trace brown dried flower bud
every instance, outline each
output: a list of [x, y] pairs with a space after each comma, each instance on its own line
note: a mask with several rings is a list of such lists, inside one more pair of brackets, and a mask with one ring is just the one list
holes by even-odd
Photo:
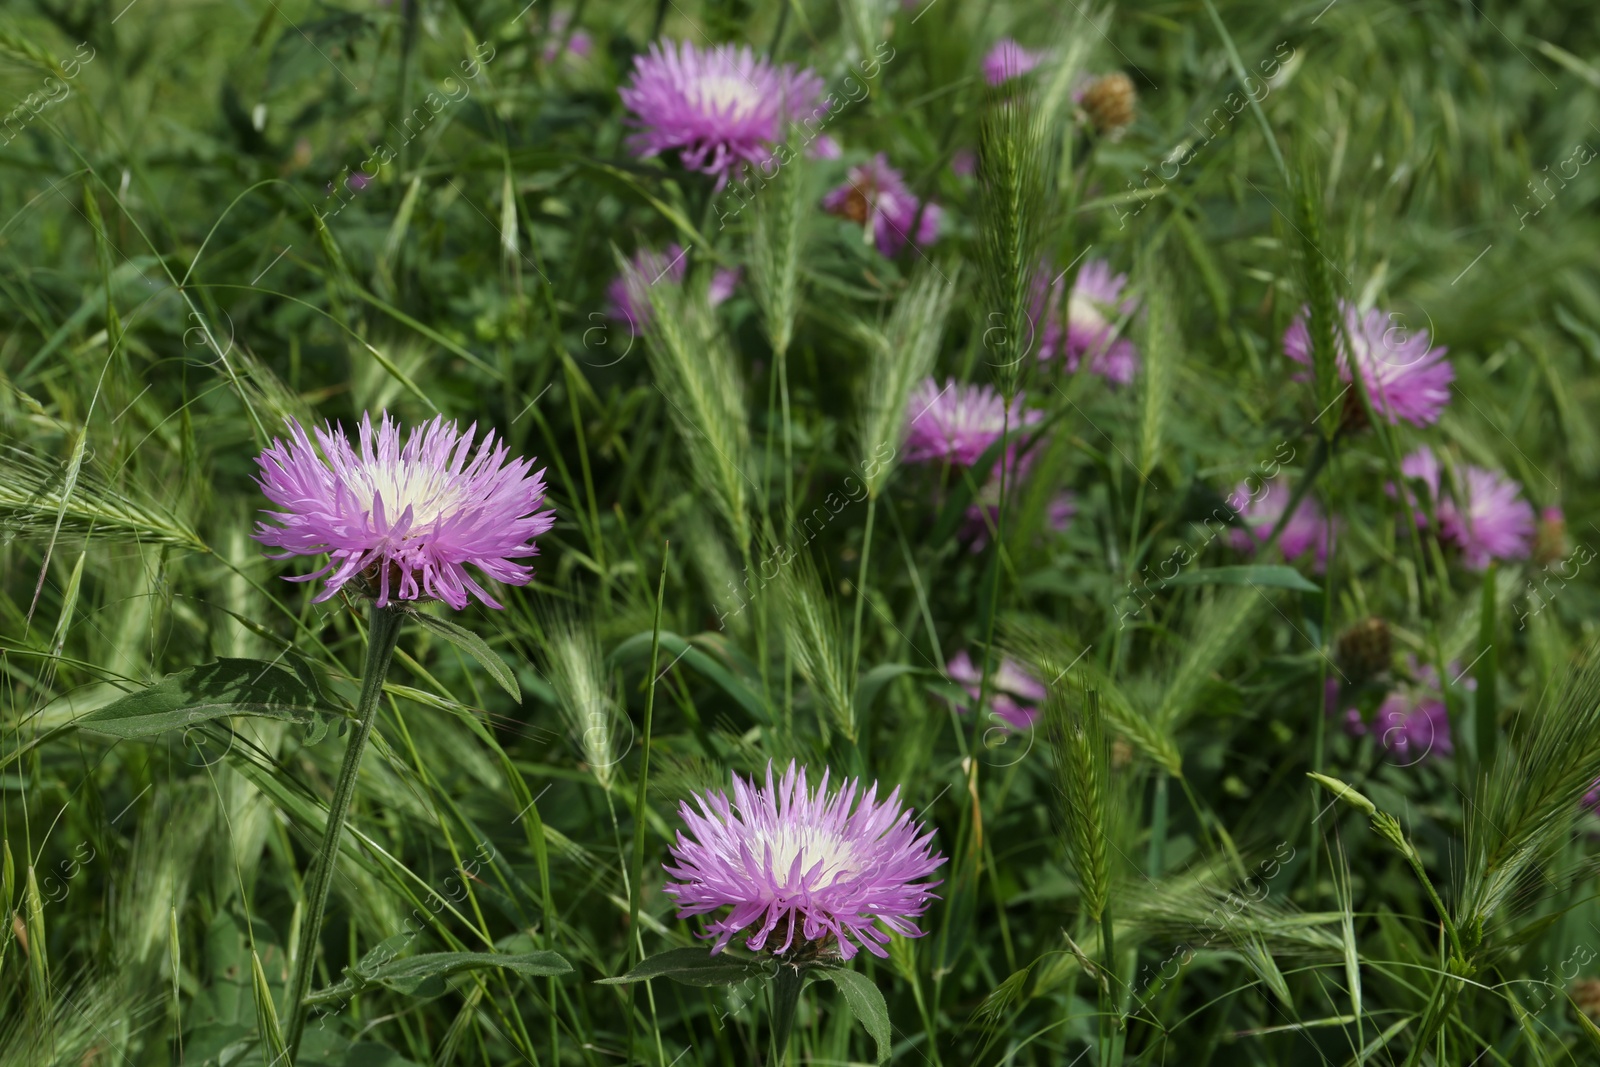
[[1346, 673], [1352, 682], [1364, 681], [1388, 669], [1391, 663], [1393, 644], [1389, 624], [1381, 617], [1371, 616], [1357, 623], [1338, 636], [1336, 647], [1336, 654], [1340, 669]]
[[1133, 122], [1137, 111], [1137, 92], [1131, 79], [1124, 72], [1116, 71], [1097, 78], [1086, 89], [1079, 104], [1100, 134], [1114, 138]]

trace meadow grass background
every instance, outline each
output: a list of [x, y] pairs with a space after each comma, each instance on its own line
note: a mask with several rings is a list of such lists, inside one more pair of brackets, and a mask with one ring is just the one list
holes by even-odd
[[[315, 1010], [302, 1063], [746, 1065], [767, 1056], [762, 987], [595, 986], [642, 954], [698, 942], [659, 890], [681, 798], [791, 759], [900, 786], [950, 859], [923, 937], [854, 963], [888, 998], [895, 1064], [1593, 1063], [1600, 1058], [1586, 979], [1600, 978], [1591, 817], [1578, 812], [1600, 749], [1594, 680], [1580, 668], [1593, 627], [1600, 391], [1599, 32], [1584, 2], [1126, 3], [1114, 9], [996, 0], [621, 3], [19, 0], [0, 11], [0, 656], [0, 796], [6, 921], [0, 932], [0, 1063], [270, 1063], [260, 1028], [282, 1002], [302, 880], [321, 829], [363, 657], [365, 612], [353, 598], [318, 605], [254, 544], [254, 457], [284, 424], [388, 412], [490, 425], [547, 469], [558, 526], [542, 540], [536, 582], [457, 616], [515, 673], [520, 703], [474, 660], [421, 626], [406, 629], [361, 782], [329, 910], [318, 989], [386, 941], [403, 952], [557, 950], [575, 971], [551, 980], [478, 970], [418, 996], [378, 987]], [[744, 43], [816, 70], [845, 103], [828, 125], [843, 160], [798, 159], [742, 200], [670, 161], [632, 159], [616, 86], [654, 36]], [[881, 386], [920, 351], [939, 376], [1019, 388], [1051, 420], [1035, 463], [981, 552], [960, 525], [973, 486], [909, 464], [883, 466]], [[1440, 424], [1342, 433], [1324, 458], [1318, 386], [1282, 354], [1282, 333], [1303, 303], [1338, 294], [1447, 344], [1458, 379]], [[1087, 253], [1131, 274], [1146, 311], [1128, 324], [1145, 364], [1129, 387], [1006, 356], [1030, 328], [991, 244], [1022, 210], [1039, 254], [1064, 267]], [[1418, 444], [1509, 474], [1536, 507], [1564, 509], [1566, 544], [1475, 574], [1414, 529], [1387, 493], [1396, 458]], [[249, 717], [127, 741], [71, 727], [74, 718], [174, 672], [226, 656], [278, 663], [318, 682], [329, 714], [312, 726]], [[1063, 669], [1055, 684], [1106, 709], [1103, 794], [1079, 798], [1047, 726], [1009, 733], [950, 708], [945, 661], [986, 644]], [[1361, 692], [1368, 713], [1414, 661], [1448, 670], [1454, 751], [1399, 757], [1323, 715], [1339, 634], [1375, 615], [1393, 631], [1393, 668]], [[1275, 462], [1342, 523], [1327, 572], [1239, 584], [1203, 571], [1248, 562], [1201, 522], [1241, 480]], [[888, 259], [816, 203], [850, 166], [881, 150], [946, 214], [938, 242]], [[651, 293], [682, 343], [652, 344], [605, 313], [619, 257], [675, 242], [692, 249], [686, 289]], [[874, 1043], [826, 984], [805, 993], [790, 1062], [873, 1063]], [[1061, 91], [1075, 71], [1129, 73], [1138, 117], [1120, 140], [1083, 130]], [[1087, 805], [1107, 844], [1115, 989], [1099, 984], [1106, 953], [1067, 834]], [[982, 84], [980, 58], [1003, 35], [1054, 53], [1023, 104]], [[993, 151], [1039, 177], [1020, 210], [951, 166], [988, 131]], [[1315, 769], [1352, 784], [1404, 827], [1397, 844], [1305, 777]], [[662, 654], [643, 809], [636, 802], [659, 579]], [[715, 266], [743, 266], [744, 282], [713, 315], [694, 301]], [[1163, 586], [1144, 570], [1188, 546], [1199, 581]], [[1470, 943], [1459, 967], [1420, 869]], [[1047, 522], [1049, 499], [1069, 487], [1079, 511], [1065, 533]], [[1032, 120], [1043, 123], [1043, 157], [1016, 148]], [[560, 48], [579, 28], [594, 42], [587, 57]], [[645, 852], [634, 920], [633, 841]]]

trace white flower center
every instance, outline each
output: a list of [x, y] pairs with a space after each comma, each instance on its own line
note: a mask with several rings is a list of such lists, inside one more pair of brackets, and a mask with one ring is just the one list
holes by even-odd
[[382, 462], [359, 468], [353, 474], [349, 488], [361, 499], [375, 501], [381, 494], [385, 519], [391, 526], [398, 521], [408, 507], [412, 509], [411, 535], [432, 523], [443, 514], [456, 510], [464, 501], [461, 479], [453, 478], [447, 470], [416, 464]]
[[810, 888], [818, 889], [830, 886], [842, 878], [856, 873], [856, 854], [852, 844], [831, 833], [822, 832], [808, 827], [795, 828], [786, 826], [764, 839], [754, 853], [758, 859], [764, 858], [764, 847], [770, 847], [772, 856], [771, 871], [778, 885], [790, 890], [799, 889], [799, 881], [790, 882], [789, 878], [796, 856], [800, 857], [798, 878], [802, 879], [821, 861], [821, 866]]
[[704, 76], [695, 82], [693, 93], [696, 104], [705, 112], [734, 119], [743, 119], [756, 110], [760, 103], [759, 95], [749, 80], [733, 75], [723, 75]]

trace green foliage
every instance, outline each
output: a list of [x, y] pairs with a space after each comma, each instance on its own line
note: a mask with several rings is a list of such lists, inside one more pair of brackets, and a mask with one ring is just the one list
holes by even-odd
[[[1593, 12], [1572, 0], [1488, 4], [1132, 5], [804, 0], [651, 4], [276, 0], [259, 6], [18, 0], [0, 22], [0, 1067], [261, 1063], [291, 1052], [296, 980], [314, 989], [297, 1064], [748, 1067], [780, 1044], [792, 1064], [1571, 1064], [1595, 1059], [1595, 815], [1583, 805], [1600, 774], [1600, 672], [1595, 655], [1600, 379], [1600, 70]], [[318, 603], [320, 559], [265, 557], [256, 457], [289, 419], [351, 427], [363, 411], [474, 423], [544, 470], [557, 525], [540, 539], [531, 584], [491, 589], [505, 611], [416, 606], [379, 691], [320, 930], [305, 904], [364, 673], [368, 606], [356, 590]], [[684, 802], [789, 761], [899, 792], [947, 860], [918, 938], [785, 969], [736, 940], [714, 957], [666, 889]], [[618, 89], [655, 38], [753, 47], [823, 79], [822, 117], [795, 114], [768, 168], [721, 185], [670, 150], [641, 158]], [[1503, 472], [1541, 520], [1529, 547], [1481, 571], [1399, 499], [1401, 459], [1426, 444], [1459, 486], [1472, 466]], [[1339, 301], [1384, 314], [1386, 337], [1446, 345], [1455, 380], [1437, 424], [1390, 423], [1366, 378], [1344, 382], [1339, 354], [1357, 351]], [[907, 458], [908, 398], [924, 379], [993, 385], [1036, 415], [961, 467]], [[883, 256], [867, 199], [830, 213], [820, 200], [881, 151], [940, 234]], [[1269, 481], [1333, 521], [1329, 553], [1285, 555], [1303, 529], [1273, 496], [1257, 517], [1229, 505]], [[1125, 385], [1062, 349], [1095, 316], [1139, 357]], [[1387, 661], [1354, 671], [1341, 636], [1377, 616], [1393, 640]], [[992, 87], [982, 60], [1002, 36], [1040, 57], [1036, 70]], [[1130, 278], [1116, 305], [1089, 306], [1069, 289], [1097, 261]], [[1132, 123], [1099, 126], [1097, 78], [1128, 74]], [[678, 244], [684, 277], [629, 275], [622, 262]], [[1285, 357], [1284, 331], [1304, 313], [1311, 365]], [[649, 326], [610, 312], [619, 277]], [[744, 272], [726, 301], [709, 301], [718, 270]], [[707, 90], [738, 110], [745, 85]], [[962, 652], [984, 680], [950, 677]]]

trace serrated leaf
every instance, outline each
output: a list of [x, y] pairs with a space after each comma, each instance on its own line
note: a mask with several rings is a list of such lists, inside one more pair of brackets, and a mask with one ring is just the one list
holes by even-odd
[[711, 955], [708, 950], [697, 947], [684, 947], [668, 950], [645, 959], [621, 976], [599, 980], [598, 984], [626, 984], [663, 976], [684, 984], [703, 987], [735, 985], [754, 978], [771, 978], [770, 972], [758, 961], [721, 954]]
[[1295, 569], [1286, 565], [1249, 564], [1214, 567], [1180, 572], [1171, 578], [1163, 579], [1164, 585], [1249, 585], [1279, 588], [1316, 593], [1321, 591], [1320, 587], [1311, 582]]
[[892, 1031], [885, 999], [881, 991], [865, 976], [856, 971], [828, 968], [814, 972], [818, 978], [831, 981], [839, 989], [848, 1008], [874, 1039], [877, 1051], [877, 1063], [886, 1063], [892, 1050]]
[[339, 707], [325, 694], [309, 668], [297, 664], [296, 669], [251, 659], [226, 658], [175, 673], [145, 690], [125, 696], [78, 719], [74, 726], [123, 739], [148, 737], [226, 717], [242, 715], [309, 724], [341, 713]]
[[442, 637], [472, 657], [520, 704], [522, 700], [521, 691], [513, 672], [482, 638], [467, 629], [447, 620], [419, 612], [411, 617], [425, 629]]

